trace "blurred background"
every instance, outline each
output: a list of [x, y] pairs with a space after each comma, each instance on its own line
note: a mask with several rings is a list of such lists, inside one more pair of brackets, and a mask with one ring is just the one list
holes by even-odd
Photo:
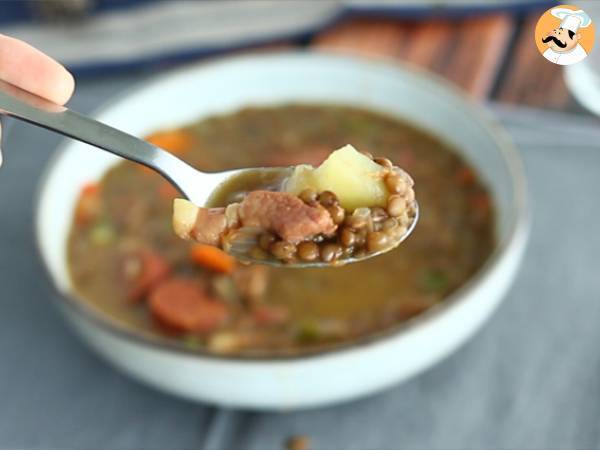
[[[475, 340], [425, 374], [383, 393], [345, 405], [293, 413], [255, 413], [205, 406], [170, 397], [135, 383], [102, 362], [72, 336], [47, 300], [50, 290], [32, 240], [33, 204], [37, 180], [60, 138], [9, 120], [2, 132], [5, 164], [0, 172], [0, 298], [3, 309], [0, 319], [0, 448], [109, 449], [268, 449], [283, 448], [289, 435], [308, 435], [311, 448], [379, 449], [394, 448], [600, 448], [600, 316], [597, 253], [600, 249], [597, 232], [600, 165], [597, 80], [592, 57], [571, 73], [541, 57], [534, 44], [534, 30], [541, 13], [558, 2], [535, 0], [391, 0], [253, 1], [66, 0], [0, 2], [0, 32], [27, 41], [62, 62], [75, 74], [78, 86], [70, 107], [87, 113], [147, 79], [179, 66], [238, 53], [303, 49], [382, 57], [419, 65], [445, 77], [491, 111], [505, 125], [523, 155], [531, 190], [533, 229], [525, 263], [504, 305]], [[575, 2], [600, 23], [600, 1]]]

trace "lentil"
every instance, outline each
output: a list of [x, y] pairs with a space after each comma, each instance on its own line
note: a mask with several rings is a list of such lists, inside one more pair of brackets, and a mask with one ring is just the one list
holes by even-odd
[[405, 180], [399, 175], [394, 173], [389, 173], [385, 178], [386, 186], [389, 192], [393, 194], [397, 194], [404, 193], [408, 186]]
[[271, 254], [276, 258], [282, 260], [291, 260], [294, 256], [297, 250], [296, 246], [293, 243], [285, 241], [278, 241], [271, 244], [270, 249]]
[[357, 236], [353, 231], [351, 228], [344, 227], [342, 230], [340, 237], [341, 244], [345, 247], [350, 247], [356, 244], [357, 242]]
[[334, 205], [327, 207], [327, 210], [331, 216], [333, 221], [336, 225], [338, 225], [344, 222], [346, 215], [346, 213], [344, 209], [338, 204], [334, 204]]
[[303, 242], [298, 245], [298, 256], [301, 260], [306, 261], [313, 261], [319, 258], [320, 254], [319, 247], [316, 243], [308, 241], [307, 242]]
[[329, 191], [324, 191], [319, 194], [318, 199], [322, 206], [326, 207], [338, 204], [338, 200], [336, 195], [333, 192]]
[[393, 164], [388, 158], [382, 157], [376, 157], [372, 160], [376, 163], [384, 167], [384, 168], [391, 169], [393, 168]]
[[339, 258], [342, 254], [342, 248], [339, 244], [327, 243], [322, 245], [320, 251], [320, 257], [323, 262], [331, 262]]
[[387, 211], [389, 215], [393, 217], [397, 217], [401, 215], [406, 209], [406, 202], [404, 198], [398, 195], [393, 195], [389, 197], [387, 205]]
[[373, 221], [373, 222], [377, 223], [382, 222], [388, 218], [388, 215], [385, 209], [380, 207], [373, 207], [371, 210], [371, 217]]
[[270, 233], [266, 232], [261, 234], [258, 241], [259, 245], [259, 247], [263, 250], [268, 251], [272, 243], [273, 243], [277, 240], [276, 236]]
[[367, 235], [367, 250], [370, 252], [375, 252], [380, 251], [384, 249], [388, 246], [388, 238], [386, 234], [382, 232], [372, 232]]
[[304, 202], [309, 205], [314, 205], [317, 203], [318, 199], [318, 194], [316, 190], [311, 188], [309, 188], [304, 190], [299, 194], [299, 198]]

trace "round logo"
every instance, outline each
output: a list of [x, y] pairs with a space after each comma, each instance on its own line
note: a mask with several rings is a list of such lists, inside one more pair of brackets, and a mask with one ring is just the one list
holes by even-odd
[[586, 58], [593, 48], [595, 36], [595, 27], [589, 15], [583, 10], [578, 7], [570, 5], [560, 5], [549, 9], [538, 20], [535, 31], [535, 42], [539, 51], [546, 60], [558, 65], [570, 65], [581, 61]]

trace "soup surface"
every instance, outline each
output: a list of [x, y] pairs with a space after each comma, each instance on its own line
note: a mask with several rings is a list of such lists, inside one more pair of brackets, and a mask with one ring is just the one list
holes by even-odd
[[[493, 207], [490, 197], [472, 169], [457, 153], [439, 139], [396, 119], [365, 110], [331, 105], [291, 105], [265, 108], [247, 108], [233, 114], [208, 118], [177, 130], [158, 132], [147, 139], [169, 150], [200, 169], [208, 171], [257, 166], [284, 166], [305, 163], [319, 165], [333, 149], [348, 144], [388, 158], [408, 171], [415, 180], [421, 215], [415, 231], [400, 247], [384, 255], [357, 264], [323, 269], [293, 269], [243, 265], [176, 237], [171, 226], [172, 201], [179, 195], [170, 184], [146, 168], [126, 161], [112, 168], [99, 182], [84, 187], [77, 206], [68, 247], [70, 271], [74, 287], [81, 298], [112, 319], [146, 333], [155, 333], [181, 342], [190, 348], [205, 349], [214, 352], [264, 355], [297, 353], [315, 350], [393, 327], [436, 305], [465, 282], [482, 265], [493, 249]], [[171, 302], [181, 312], [190, 307], [192, 312], [174, 326], [153, 308], [157, 297]]]

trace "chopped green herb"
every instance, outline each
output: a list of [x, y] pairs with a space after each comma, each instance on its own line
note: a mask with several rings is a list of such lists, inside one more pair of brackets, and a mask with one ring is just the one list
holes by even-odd
[[420, 283], [423, 288], [428, 291], [437, 292], [445, 290], [448, 286], [449, 281], [448, 278], [444, 272], [438, 269], [427, 269], [422, 275], [420, 279]]
[[313, 342], [319, 340], [322, 336], [321, 328], [317, 322], [313, 320], [305, 320], [300, 323], [297, 336], [298, 341], [303, 342]]
[[202, 343], [199, 337], [195, 335], [186, 335], [183, 339], [183, 343], [185, 347], [191, 350], [197, 350], [201, 348]]
[[106, 245], [114, 241], [116, 234], [114, 228], [110, 224], [105, 222], [102, 222], [97, 224], [90, 230], [89, 234], [89, 238], [91, 242], [95, 245], [100, 246]]

